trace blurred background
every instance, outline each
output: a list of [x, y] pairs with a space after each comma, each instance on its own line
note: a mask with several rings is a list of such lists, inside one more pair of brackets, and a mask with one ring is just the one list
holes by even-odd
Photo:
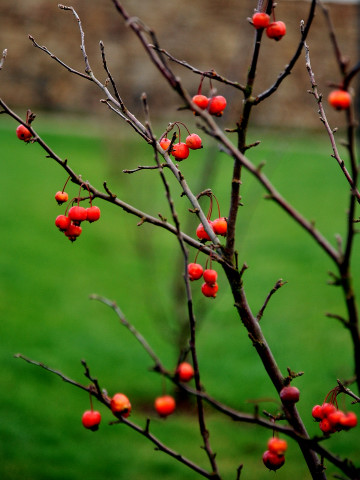
[[[66, 209], [57, 206], [53, 195], [64, 186], [66, 175], [37, 145], [27, 145], [16, 139], [14, 119], [0, 116], [1, 174], [0, 325], [1, 350], [0, 437], [0, 478], [7, 480], [98, 480], [111, 476], [114, 480], [200, 478], [153, 448], [151, 444], [122, 426], [109, 426], [111, 415], [99, 407], [104, 419], [97, 433], [86, 431], [81, 424], [82, 413], [89, 408], [88, 396], [49, 373], [12, 357], [19, 352], [58, 370], [80, 382], [86, 382], [80, 360], [84, 358], [110, 396], [120, 390], [129, 396], [133, 405], [132, 419], [142, 425], [151, 417], [151, 430], [171, 447], [208, 469], [192, 403], [150, 371], [153, 363], [108, 307], [87, 298], [94, 292], [117, 302], [131, 323], [146, 337], [167, 368], [173, 369], [188, 336], [182, 283], [183, 263], [176, 239], [150, 225], [137, 226], [138, 220], [115, 207], [97, 202], [103, 214], [99, 222], [85, 226], [82, 236], [72, 245], [54, 226], [54, 219]], [[61, 158], [67, 158], [72, 168], [101, 190], [104, 181], [123, 200], [151, 214], [170, 216], [158, 175], [154, 171], [124, 175], [123, 170], [154, 163], [151, 149], [101, 103], [102, 94], [93, 84], [71, 74], [30, 43], [28, 34], [76, 70], [84, 71], [78, 26], [72, 13], [57, 9], [58, 0], [0, 1], [0, 50], [7, 48], [8, 54], [0, 76], [1, 98], [24, 119], [28, 107], [38, 115], [33, 127]], [[307, 235], [273, 204], [264, 199], [264, 190], [244, 171], [237, 243], [240, 264], [246, 262], [245, 286], [251, 308], [256, 312], [279, 277], [288, 282], [271, 300], [261, 324], [284, 375], [287, 367], [306, 373], [295, 382], [302, 392], [299, 408], [311, 436], [320, 433], [310, 414], [313, 405], [321, 402], [337, 380], [352, 377], [352, 353], [347, 331], [325, 313], [344, 314], [342, 293], [327, 284], [333, 264]], [[247, 153], [253, 163], [267, 162], [264, 171], [281, 193], [336, 246], [335, 234], [345, 236], [348, 187], [331, 156], [331, 147], [319, 120], [303, 56], [276, 94], [254, 109], [248, 141], [262, 140], [260, 145]], [[161, 46], [177, 57], [204, 71], [212, 69], [233, 81], [245, 82], [255, 34], [247, 19], [253, 13], [256, 1], [185, 1], [179, 3], [162, 0], [123, 1], [130, 15], [138, 16], [156, 31]], [[277, 412], [276, 395], [234, 311], [231, 294], [219, 268], [219, 293], [215, 300], [202, 297], [199, 283], [192, 284], [195, 314], [198, 322], [198, 348], [203, 384], [210, 394], [240, 410], [252, 412], [255, 400], [265, 411]], [[108, 64], [127, 107], [143, 120], [139, 96], [146, 91], [155, 132], [159, 137], [170, 121], [184, 121], [191, 131], [199, 131], [194, 117], [179, 109], [178, 99], [148, 61], [140, 44], [114, 9], [111, 0], [71, 2], [82, 20], [89, 60], [95, 75], [103, 82], [106, 76], [101, 63], [99, 40], [104, 42]], [[237, 466], [244, 463], [243, 478], [270, 478], [260, 459], [271, 433], [254, 426], [236, 425], [207, 408], [208, 427], [223, 479], [234, 479]], [[307, 18], [310, 2], [281, 1], [276, 10], [276, 19], [287, 23], [287, 35], [278, 43], [264, 37], [255, 90], [258, 94], [271, 85], [289, 61], [299, 42], [299, 21]], [[210, 186], [220, 202], [221, 215], [227, 216], [232, 165], [213, 140], [204, 136], [204, 149], [193, 152], [180, 169], [195, 193]], [[340, 77], [321, 11], [319, 7], [308, 40], [313, 70], [320, 90], [326, 96]], [[355, 64], [359, 57], [359, 2], [330, 2], [329, 7], [342, 52]], [[277, 479], [310, 479], [296, 444], [290, 442], [286, 465], [276, 473]], [[336, 435], [326, 443], [336, 453], [360, 462], [357, 430]], [[218, 124], [232, 128], [241, 111], [241, 93], [217, 83], [218, 92], [228, 98], [228, 107]], [[194, 236], [198, 221], [187, 213], [189, 206], [176, 183], [167, 175], [184, 231]], [[180, 409], [165, 421], [158, 418], [151, 405], [164, 388], [178, 397]], [[345, 116], [326, 108], [331, 125], [338, 128], [339, 151], [348, 160], [343, 146]], [[200, 78], [177, 64], [172, 66], [192, 95], [196, 93]], [[354, 273], [360, 265], [358, 247], [354, 252]], [[67, 185], [70, 198], [77, 196], [78, 187]], [[205, 265], [206, 258], [200, 254], [198, 261]], [[210, 86], [204, 80], [204, 94]], [[329, 476], [336, 471], [328, 465]], [[191, 262], [197, 253], [190, 250]]]

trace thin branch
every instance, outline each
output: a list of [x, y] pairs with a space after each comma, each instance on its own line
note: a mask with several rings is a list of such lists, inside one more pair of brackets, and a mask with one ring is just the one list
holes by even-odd
[[244, 92], [246, 87], [237, 82], [229, 80], [226, 78], [218, 74], [215, 70], [205, 71], [200, 70], [190, 64], [184, 60], [180, 60], [176, 58], [164, 49], [154, 45], [149, 44], [148, 47], [153, 49], [164, 54], [172, 61], [190, 70], [195, 74], [200, 75], [211, 79], [231, 86]]
[[285, 282], [281, 279], [279, 279], [276, 283], [272, 289], [269, 293], [264, 303], [256, 317], [258, 321], [260, 321], [263, 315], [265, 309], [270, 299], [275, 292], [287, 283], [288, 282]]
[[338, 383], [340, 390], [338, 391], [342, 392], [351, 397], [356, 401], [351, 403], [360, 403], [360, 397], [354, 393], [348, 388], [338, 379], [337, 378], [337, 383]]
[[4, 49], [2, 53], [2, 56], [0, 60], [0, 70], [2, 69], [7, 55], [7, 49]]
[[339, 165], [343, 173], [351, 188], [352, 193], [356, 198], [359, 204], [360, 202], [360, 193], [356, 187], [353, 179], [347, 169], [344, 162], [341, 158], [337, 148], [333, 130], [330, 126], [328, 121], [326, 115], [322, 102], [322, 95], [318, 93], [317, 85], [315, 79], [310, 60], [309, 48], [305, 41], [305, 55], [306, 67], [309, 75], [312, 88], [312, 92], [317, 102], [319, 109], [320, 119], [324, 125], [329, 137], [333, 152], [333, 156]]

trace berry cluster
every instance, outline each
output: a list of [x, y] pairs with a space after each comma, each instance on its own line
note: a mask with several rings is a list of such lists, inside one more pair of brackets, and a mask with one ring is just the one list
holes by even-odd
[[[202, 76], [201, 80], [199, 85], [197, 94], [192, 97], [193, 103], [197, 105], [200, 109], [208, 111], [211, 115], [218, 117], [222, 116], [227, 104], [226, 98], [221, 95], [214, 95], [212, 94], [208, 97], [202, 94], [202, 85], [204, 78], [205, 73], [213, 73], [211, 72], [205, 72]], [[215, 92], [212, 88], [211, 81], [210, 79], [210, 84], [211, 92]]]
[[263, 454], [262, 459], [264, 464], [268, 469], [273, 471], [277, 470], [283, 466], [285, 462], [285, 457], [284, 455], [287, 449], [287, 444], [286, 440], [275, 437], [273, 437], [268, 441], [267, 448], [268, 448]]
[[351, 104], [351, 96], [349, 92], [345, 90], [339, 89], [338, 90], [334, 90], [329, 94], [328, 99], [329, 104], [337, 110], [345, 110], [349, 108]]
[[[77, 205], [73, 205], [62, 215], [58, 215], [55, 220], [56, 227], [67, 236], [72, 243], [79, 237], [82, 232], [82, 227], [80, 226], [83, 221], [87, 221], [91, 223], [99, 219], [101, 213], [99, 207], [92, 205], [92, 198], [89, 191], [90, 207], [87, 208], [80, 206], [80, 200], [85, 200], [80, 197], [80, 192], [79, 193], [78, 197], [73, 199], [69, 206], [77, 201]], [[56, 192], [55, 198], [59, 206], [68, 201], [68, 195], [65, 191], [66, 185], [70, 177], [69, 177], [61, 191]], [[87, 184], [83, 184], [80, 186], [80, 190], [85, 186], [87, 188]]]
[[329, 434], [341, 431], [342, 430], [349, 430], [357, 425], [357, 415], [353, 412], [344, 412], [338, 408], [337, 400], [337, 396], [340, 392], [339, 387], [336, 387], [330, 391], [321, 405], [315, 405], [312, 409], [312, 416], [319, 424], [320, 430], [325, 434]]
[[199, 280], [202, 276], [205, 282], [202, 284], [201, 291], [205, 297], [211, 297], [215, 298], [218, 290], [217, 277], [218, 275], [216, 271], [210, 268], [204, 270], [201, 264], [195, 263], [189, 263], [188, 266], [188, 273], [190, 281]]
[[[199, 135], [194, 133], [190, 134], [190, 132], [187, 128], [186, 125], [181, 122], [176, 122], [172, 125], [171, 129], [166, 131], [161, 137], [159, 143], [162, 149], [169, 152], [177, 161], [181, 161], [189, 157], [190, 150], [196, 150], [202, 148], [202, 141]], [[179, 139], [178, 143], [173, 143], [167, 136], [168, 134], [174, 126], [177, 126], [179, 133], [178, 137]], [[180, 125], [184, 126], [188, 133], [185, 142], [181, 142], [181, 136]]]
[[[227, 232], [227, 219], [221, 216], [219, 203], [217, 199], [213, 193], [208, 191], [206, 191], [199, 195], [198, 194], [198, 198], [203, 195], [209, 196], [210, 200], [210, 204], [209, 209], [207, 215], [207, 220], [211, 228], [216, 235], [226, 236]], [[211, 239], [210, 238], [204, 227], [201, 222], [196, 229], [196, 234], [199, 240], [207, 241]], [[213, 207], [213, 199], [215, 199], [217, 205], [218, 211], [218, 218], [211, 220], [212, 211]]]
[[284, 22], [280, 21], [275, 21], [271, 22], [270, 16], [264, 12], [256, 12], [252, 17], [252, 22], [253, 26], [257, 29], [261, 29], [265, 28], [267, 36], [272, 39], [279, 41], [286, 33], [286, 26]]

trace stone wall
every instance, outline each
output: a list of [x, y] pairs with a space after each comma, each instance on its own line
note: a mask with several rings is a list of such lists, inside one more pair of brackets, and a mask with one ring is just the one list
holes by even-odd
[[[8, 48], [8, 55], [0, 77], [0, 95], [15, 108], [46, 109], [60, 111], [99, 112], [106, 108], [98, 102], [102, 94], [89, 82], [71, 74], [42, 52], [34, 48], [28, 38], [28, 33], [73, 68], [84, 71], [84, 64], [80, 49], [80, 36], [76, 21], [72, 14], [57, 8], [58, 0], [0, 0], [0, 49]], [[251, 16], [256, 0], [184, 0], [180, 2], [164, 0], [124, 0], [124, 4], [131, 15], [137, 15], [156, 31], [161, 46], [178, 58], [183, 59], [202, 70], [214, 69], [225, 77], [244, 83], [252, 51], [254, 32], [246, 17]], [[168, 110], [168, 106], [178, 106], [178, 99], [148, 60], [140, 44], [115, 10], [111, 0], [72, 0], [71, 4], [77, 11], [82, 20], [90, 63], [96, 75], [103, 81], [106, 77], [100, 60], [99, 39], [104, 42], [109, 66], [118, 84], [119, 90], [129, 108], [136, 112], [140, 111], [139, 96], [146, 90], [154, 117]], [[292, 73], [284, 83], [280, 91], [255, 110], [253, 120], [260, 124], [319, 125], [313, 97], [307, 93], [310, 85], [303, 55]], [[287, 34], [279, 43], [265, 37], [260, 55], [256, 92], [261, 92], [272, 84], [288, 62], [296, 48], [299, 40], [299, 24], [302, 19], [306, 19], [310, 5], [308, 1], [279, 1], [275, 16], [287, 24]], [[321, 10], [318, 8], [313, 27], [308, 39], [312, 64], [320, 90], [326, 95], [330, 90], [328, 83], [338, 81], [340, 77]], [[359, 5], [330, 3], [329, 7], [342, 50], [355, 64], [359, 57]], [[218, 90], [231, 100], [227, 115], [231, 121], [238, 116], [241, 92], [217, 84]], [[174, 70], [192, 94], [196, 92], [200, 77], [173, 63]], [[209, 84], [204, 82], [205, 94]]]

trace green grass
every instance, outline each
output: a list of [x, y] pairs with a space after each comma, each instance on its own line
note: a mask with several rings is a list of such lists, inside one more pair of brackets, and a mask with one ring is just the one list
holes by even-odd
[[[124, 390], [131, 398], [134, 409], [132, 419], [142, 425], [150, 414], [153, 432], [172, 447], [208, 469], [194, 415], [178, 413], [162, 422], [150, 410], [154, 397], [161, 392], [162, 380], [148, 370], [152, 362], [127, 330], [120, 326], [113, 311], [87, 297], [94, 292], [117, 301], [131, 323], [145, 336], [169, 369], [175, 364], [178, 352], [176, 331], [183, 312], [176, 300], [182, 273], [177, 239], [149, 225], [137, 226], [138, 220], [111, 205], [101, 204], [102, 220], [84, 227], [83, 234], [73, 245], [55, 229], [54, 218], [64, 210], [56, 205], [53, 195], [66, 181], [65, 173], [35, 145], [26, 145], [16, 139], [13, 120], [1, 118], [0, 137], [2, 164], [2, 247], [0, 251], [1, 374], [0, 425], [0, 477], [5, 480], [45, 480], [156, 479], [200, 478], [170, 458], [154, 450], [150, 443], [122, 426], [107, 426], [112, 416], [103, 410], [104, 421], [98, 433], [87, 432], [81, 425], [81, 414], [90, 405], [86, 395], [52, 375], [12, 357], [17, 352], [43, 362], [77, 380], [85, 382], [80, 360], [86, 359], [92, 371], [109, 394]], [[272, 202], [263, 198], [264, 190], [245, 171], [242, 188], [243, 202], [238, 223], [239, 263], [246, 262], [245, 286], [251, 308], [256, 312], [277, 280], [281, 278], [289, 282], [273, 297], [262, 320], [262, 328], [284, 374], [287, 367], [306, 373], [295, 383], [301, 390], [299, 409], [311, 434], [319, 433], [309, 414], [312, 405], [319, 402], [338, 379], [352, 376], [352, 360], [348, 333], [336, 321], [325, 318], [325, 312], [344, 313], [341, 292], [326, 284], [332, 263], [315, 243]], [[348, 187], [330, 155], [329, 142], [320, 134], [263, 131], [250, 134], [264, 141], [248, 154], [256, 164], [266, 160], [265, 172], [285, 197], [316, 224], [334, 246], [336, 233], [344, 234]], [[219, 294], [215, 301], [202, 297], [199, 284], [193, 283], [194, 306], [199, 325], [198, 348], [203, 383], [210, 394], [238, 409], [252, 411], [251, 399], [275, 397], [275, 393], [236, 314], [224, 275], [219, 271]], [[104, 179], [119, 197], [154, 215], [170, 216], [158, 174], [147, 171], [124, 176], [122, 169], [153, 163], [151, 151], [134, 137], [119, 138], [97, 133], [94, 125], [55, 121], [39, 117], [37, 129], [60, 156], [67, 158], [73, 169], [101, 189]], [[234, 479], [237, 465], [244, 463], [244, 478], [269, 479], [260, 459], [270, 433], [257, 427], [236, 424], [208, 410], [210, 436], [224, 479]], [[203, 181], [204, 167], [214, 169], [211, 185], [220, 202], [223, 216], [227, 214], [232, 161], [208, 145], [201, 151], [195, 152], [180, 166], [191, 187], [198, 191], [210, 185]], [[310, 479], [295, 444], [291, 443], [285, 467], [277, 472], [276, 479]], [[359, 462], [357, 430], [334, 436], [328, 443], [337, 454], [350, 455]], [[199, 223], [186, 212], [190, 205], [167, 173], [178, 212], [190, 235]], [[358, 249], [354, 251], [354, 273], [360, 264]], [[263, 407], [274, 412], [276, 405], [268, 401]], [[69, 185], [69, 194], [77, 196], [77, 187]], [[354, 287], [359, 291], [358, 278]]]

